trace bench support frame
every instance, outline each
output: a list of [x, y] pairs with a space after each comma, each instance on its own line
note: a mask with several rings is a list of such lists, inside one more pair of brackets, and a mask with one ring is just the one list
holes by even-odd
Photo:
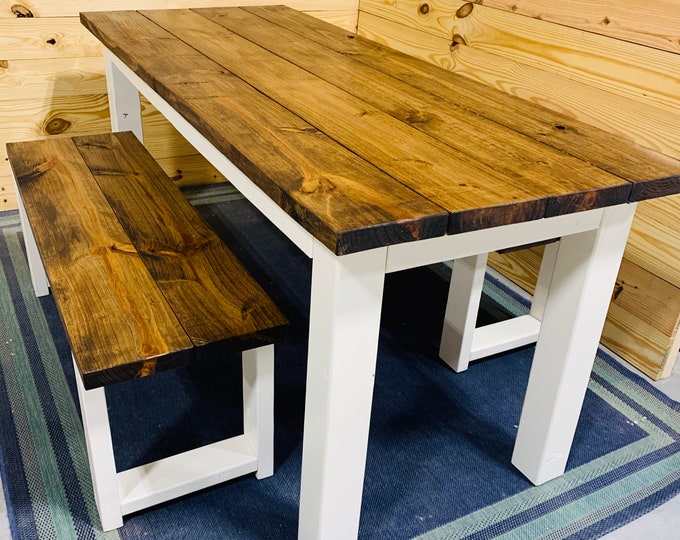
[[123, 526], [123, 516], [140, 510], [214, 485], [253, 472], [258, 480], [273, 475], [273, 406], [274, 378], [274, 344], [242, 352], [243, 379], [244, 433], [224, 440], [120, 472], [116, 468], [104, 387], [85, 390], [80, 376], [76, 378], [95, 499], [104, 532]]

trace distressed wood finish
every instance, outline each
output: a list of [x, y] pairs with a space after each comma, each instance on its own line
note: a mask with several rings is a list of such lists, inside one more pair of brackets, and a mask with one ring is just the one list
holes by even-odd
[[130, 132], [8, 144], [8, 153], [62, 320], [87, 389], [186, 364], [194, 359], [196, 348], [208, 345], [233, 346], [239, 350], [270, 343], [287, 323], [280, 311], [171, 182]]
[[[240, 79], [229, 74], [223, 76], [224, 68], [203, 56], [142, 16], [123, 13], [83, 14], [83, 21], [122, 58], [137, 57], [133, 64], [145, 63], [139, 75], [147, 79], [172, 104], [213, 140], [221, 151], [244, 170], [269, 196], [339, 254], [414, 239], [445, 234], [447, 218], [445, 211], [339, 145], [335, 141], [276, 102], [265, 97]], [[142, 28], [155, 37], [140, 43], [133, 38]], [[159, 53], [170, 44], [175, 53], [171, 58]], [[196, 81], [190, 87], [186, 81]]]
[[[351, 56], [339, 56], [336, 51], [313, 41], [299, 41], [296, 34], [283, 26], [263, 24], [259, 17], [246, 11], [230, 11], [226, 17], [218, 8], [197, 11], [235, 33], [251, 41], [392, 116], [401, 122], [433, 137], [476, 161], [492, 165], [494, 169], [506, 176], [509, 183], [518, 178], [535, 186], [537, 196], [543, 188], [545, 195], [553, 197], [549, 203], [552, 208], [576, 210], [585, 199], [587, 208], [594, 207], [593, 198], [602, 197], [606, 202], [627, 197], [630, 186], [625, 180], [605, 173], [579, 160], [548, 147], [531, 138], [470, 112], [455, 102], [442, 99], [375, 69], [353, 60]], [[570, 199], [568, 205], [559, 199], [568, 193]], [[447, 165], [451, 162], [442, 154], [441, 158]], [[473, 191], [478, 186], [469, 186]]]
[[[83, 13], [82, 23], [177, 110], [219, 145], [219, 149], [251, 177], [266, 193], [338, 254], [442, 234], [441, 210], [449, 214], [446, 232], [455, 233], [618, 204], [650, 195], [660, 196], [677, 188], [680, 163], [630, 143], [620, 150], [611, 146], [620, 140], [596, 129], [497, 92], [284, 7], [253, 7], [171, 11]], [[171, 45], [174, 53], [170, 58], [160, 53]], [[278, 125], [291, 126], [284, 130], [271, 130]]]

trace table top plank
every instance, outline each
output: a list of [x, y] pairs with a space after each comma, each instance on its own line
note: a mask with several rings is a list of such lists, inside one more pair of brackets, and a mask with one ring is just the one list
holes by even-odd
[[445, 210], [394, 180], [336, 143], [307, 123], [261, 94], [136, 12], [86, 13], [81, 16], [84, 24], [119, 57], [136, 68], [137, 74], [183, 115], [270, 197], [335, 253], [340, 254], [445, 234], [448, 216]]
[[269, 22], [246, 10], [238, 9], [226, 11], [219, 8], [203, 8], [195, 11], [231, 31], [383, 111], [402, 122], [423, 132], [509, 177], [520, 178], [550, 196], [548, 215], [570, 212], [627, 202], [631, 188], [630, 182], [544, 144], [517, 131], [473, 113], [455, 104], [399, 80], [301, 35]]
[[448, 232], [458, 232], [536, 219], [545, 215], [546, 193], [522, 178], [511, 178], [421, 132], [335, 86], [189, 10], [152, 10], [140, 12], [151, 20], [300, 117], [342, 145], [405, 185], [448, 210], [461, 226]]
[[624, 134], [612, 134], [583, 122], [480, 83], [344, 30], [326, 22], [284, 6], [248, 6], [243, 9], [287, 29], [384, 73], [398, 78], [422, 90], [447, 100], [470, 112], [498, 123], [622, 178], [633, 182], [630, 202], [674, 194], [680, 190], [680, 161], [627, 139]]

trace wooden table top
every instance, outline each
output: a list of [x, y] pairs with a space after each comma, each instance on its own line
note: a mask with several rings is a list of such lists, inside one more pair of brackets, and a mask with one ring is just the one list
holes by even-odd
[[403, 54], [284, 6], [98, 12], [81, 14], [81, 22], [109, 49], [207, 138], [220, 151], [306, 229], [338, 255], [381, 246], [514, 223], [646, 199], [680, 192], [680, 162], [611, 134]]

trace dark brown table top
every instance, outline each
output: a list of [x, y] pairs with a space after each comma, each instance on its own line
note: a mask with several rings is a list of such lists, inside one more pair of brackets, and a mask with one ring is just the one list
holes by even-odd
[[284, 6], [98, 12], [81, 14], [81, 23], [292, 217], [338, 255], [386, 245], [497, 226], [658, 197], [680, 192], [680, 162], [611, 134], [403, 54]]

